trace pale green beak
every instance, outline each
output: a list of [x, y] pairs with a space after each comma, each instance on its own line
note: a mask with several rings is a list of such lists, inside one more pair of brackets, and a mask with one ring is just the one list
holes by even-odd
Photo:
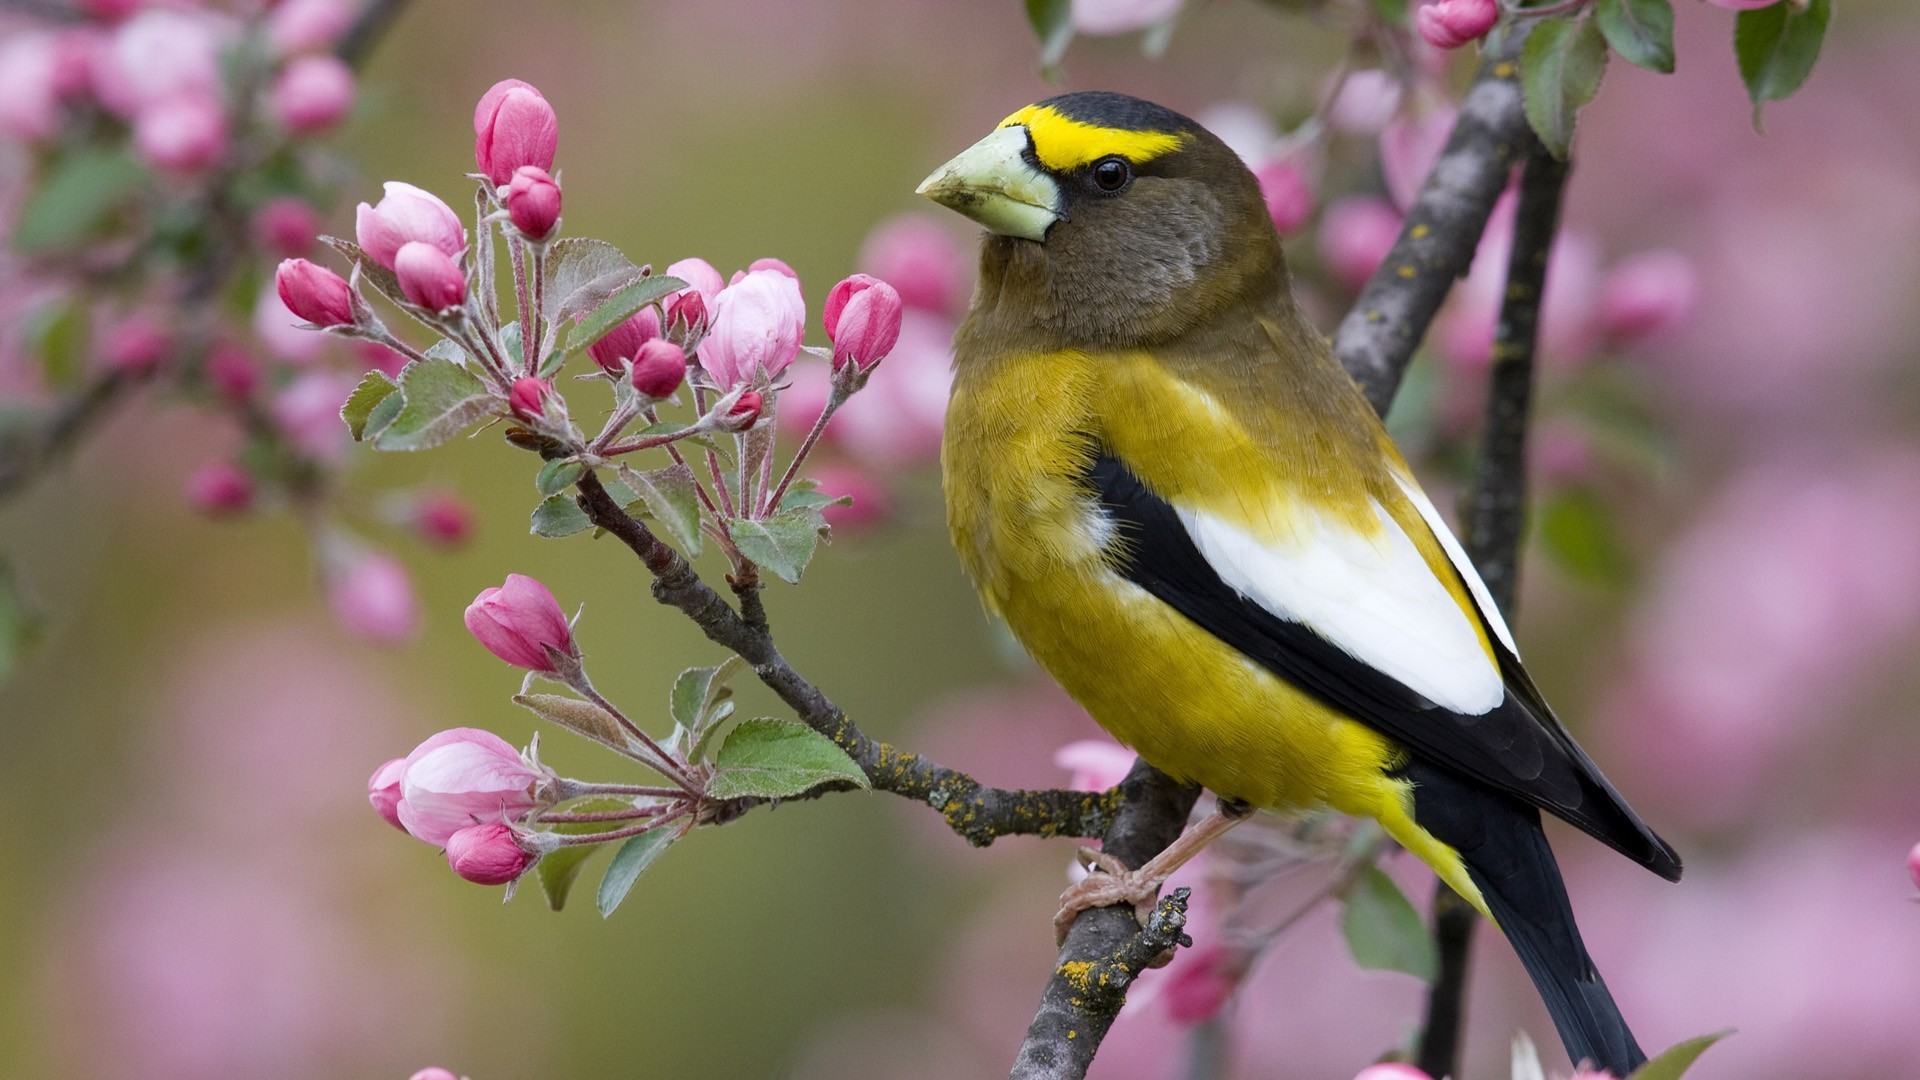
[[1061, 193], [1054, 180], [1023, 157], [1031, 141], [1025, 126], [1017, 125], [998, 129], [939, 168], [920, 185], [917, 192], [976, 221], [993, 233], [1043, 242], [1050, 227], [1062, 218], [1057, 209]]

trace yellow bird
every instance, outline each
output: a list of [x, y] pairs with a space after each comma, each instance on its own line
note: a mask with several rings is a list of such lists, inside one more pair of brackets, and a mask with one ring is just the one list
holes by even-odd
[[1646, 1060], [1582, 945], [1539, 813], [1559, 816], [1669, 880], [1681, 876], [1680, 857], [1632, 811], [1558, 721], [1524, 670], [1511, 634], [1481, 580], [1363, 397], [1294, 302], [1282, 249], [1252, 174], [1220, 140], [1186, 117], [1136, 98], [1100, 92], [1067, 94], [1023, 108], [930, 177], [918, 190], [986, 227], [975, 298], [955, 340], [956, 370], [942, 457], [951, 536], [980, 594], [1032, 654], [1110, 733], [1163, 771], [1216, 792], [1221, 807], [1145, 868], [1106, 867], [1063, 897], [1062, 920], [1090, 906], [1152, 897], [1167, 874], [1254, 807], [1286, 811], [1323, 806], [1373, 819], [1507, 934], [1544, 998], [1571, 1056], [1625, 1075]]

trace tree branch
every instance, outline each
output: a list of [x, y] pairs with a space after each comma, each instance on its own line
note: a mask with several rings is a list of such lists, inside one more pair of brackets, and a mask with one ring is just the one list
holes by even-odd
[[[1530, 139], [1495, 342], [1482, 449], [1464, 506], [1465, 547], [1509, 625], [1515, 618], [1520, 551], [1526, 516], [1526, 442], [1533, 395], [1533, 375], [1546, 274], [1569, 166], [1553, 158], [1535, 139]], [[1443, 882], [1436, 885], [1433, 922], [1440, 967], [1430, 989], [1415, 1063], [1432, 1077], [1457, 1075], [1470, 944], [1480, 916]]]
[[1097, 836], [1114, 824], [1123, 788], [1105, 792], [989, 788], [968, 775], [866, 736], [824, 693], [797, 673], [779, 652], [763, 619], [745, 619], [675, 550], [620, 508], [590, 471], [577, 482], [579, 504], [594, 524], [617, 537], [636, 554], [654, 577], [654, 599], [680, 610], [712, 641], [745, 659], [761, 679], [810, 727], [829, 738], [859, 764], [875, 788], [925, 803], [939, 812], [954, 831], [974, 845], [983, 847], [1002, 835]]

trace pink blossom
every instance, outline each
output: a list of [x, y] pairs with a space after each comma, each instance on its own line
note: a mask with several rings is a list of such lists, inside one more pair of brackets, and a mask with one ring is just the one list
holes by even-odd
[[312, 249], [322, 224], [319, 214], [307, 201], [296, 196], [281, 196], [267, 200], [253, 213], [252, 230], [258, 242], [272, 253], [287, 257], [300, 257]]
[[1411, 206], [1422, 184], [1435, 165], [1457, 120], [1457, 111], [1447, 103], [1429, 103], [1396, 117], [1381, 131], [1379, 140], [1380, 162], [1385, 183], [1394, 202], [1403, 212]]
[[360, 339], [351, 342], [356, 358], [365, 370], [377, 370], [396, 380], [409, 361], [405, 355], [382, 343]]
[[[855, 531], [874, 527], [887, 519], [892, 509], [892, 499], [885, 485], [870, 471], [846, 464], [830, 463], [813, 464], [810, 457], [807, 474], [818, 483], [817, 491], [832, 497], [850, 497], [853, 503], [844, 506], [836, 505], [823, 508], [822, 513], [837, 535], [843, 531]], [[780, 407], [783, 413], [786, 406], [784, 396]]]
[[[1510, 192], [1497, 203], [1465, 280], [1459, 284], [1435, 325], [1434, 338], [1442, 357], [1462, 370], [1479, 371], [1490, 362], [1511, 247], [1517, 198]], [[1550, 251], [1539, 331], [1539, 347], [1546, 360], [1564, 367], [1577, 366], [1590, 357], [1600, 342], [1596, 310], [1601, 274], [1600, 250], [1591, 235], [1571, 225], [1560, 230]]]
[[864, 274], [855, 274], [837, 283], [829, 293], [823, 311], [823, 322], [834, 347], [832, 364], [837, 369], [851, 362], [865, 372], [877, 364], [891, 351], [898, 339], [902, 320], [902, 303], [899, 295], [890, 284]]
[[1401, 215], [1388, 200], [1370, 196], [1349, 196], [1329, 204], [1322, 218], [1318, 235], [1318, 249], [1329, 272], [1346, 288], [1356, 290], [1363, 286], [1385, 260], [1397, 240], [1403, 223]]
[[305, 56], [293, 60], [280, 72], [268, 94], [268, 110], [282, 129], [297, 134], [308, 134], [331, 127], [345, 117], [351, 109], [355, 96], [355, 80], [351, 68], [339, 58], [329, 54]]
[[284, 56], [332, 49], [351, 24], [356, 14], [354, 5], [347, 0], [281, 0], [272, 6], [266, 18], [265, 33], [268, 41], [277, 55]]
[[304, 319], [292, 312], [281, 298], [277, 287], [273, 289], [262, 289], [258, 296], [251, 325], [255, 334], [271, 356], [298, 364], [302, 364], [315, 358], [327, 347], [329, 336], [312, 332]]
[[517, 169], [507, 187], [504, 202], [512, 225], [527, 239], [537, 241], [546, 239], [559, 220], [562, 203], [561, 189], [544, 169], [529, 165]]
[[185, 490], [187, 501], [195, 510], [214, 516], [233, 514], [246, 509], [251, 505], [254, 497], [254, 486], [251, 476], [244, 470], [229, 462], [218, 461], [209, 463], [196, 470], [188, 479]]
[[405, 760], [397, 815], [407, 832], [426, 843], [444, 846], [455, 833], [477, 823], [516, 821], [541, 804], [540, 789], [552, 779], [550, 773], [532, 768], [513, 747], [489, 731], [473, 728], [456, 728], [437, 733], [418, 745]]
[[716, 300], [727, 284], [722, 274], [706, 260], [695, 257], [674, 262], [666, 268], [665, 274], [688, 283], [689, 288], [700, 295], [704, 303], [704, 309], [710, 313], [714, 310]]
[[1170, 18], [1180, 9], [1183, 0], [1071, 0], [1071, 20], [1075, 31], [1090, 35], [1117, 35], [1146, 29]]
[[1204, 108], [1195, 118], [1205, 129], [1213, 133], [1251, 169], [1272, 157], [1279, 141], [1270, 114], [1264, 109], [1243, 101], [1223, 101]]
[[762, 371], [771, 378], [780, 375], [798, 354], [805, 325], [805, 304], [797, 281], [773, 269], [754, 270], [721, 291], [714, 303], [711, 329], [697, 350], [700, 362], [716, 386], [724, 390], [750, 384]]
[[224, 109], [215, 97], [187, 93], [144, 108], [134, 119], [134, 146], [142, 158], [158, 170], [187, 173], [203, 170], [218, 162], [226, 151], [228, 137]]
[[0, 131], [20, 140], [37, 141], [53, 136], [58, 127], [60, 116], [60, 97], [57, 86], [59, 63], [59, 38], [54, 32], [24, 30], [0, 42]]
[[437, 247], [420, 241], [411, 241], [402, 245], [395, 256], [393, 268], [403, 295], [409, 302], [433, 312], [443, 312], [461, 307], [465, 303], [467, 288], [466, 275], [455, 260]]
[[458, 830], [445, 840], [445, 852], [450, 868], [464, 879], [482, 885], [504, 885], [518, 878], [536, 861], [536, 856], [521, 845], [512, 826], [496, 822], [474, 825]]
[[418, 607], [410, 578], [402, 564], [390, 555], [380, 552], [362, 552], [345, 556], [331, 570], [327, 584], [332, 608], [341, 625], [355, 635], [372, 642], [387, 644], [403, 642], [414, 636], [418, 626]]
[[302, 258], [291, 258], [281, 262], [276, 270], [275, 283], [278, 296], [290, 312], [316, 326], [323, 327], [350, 325], [355, 322], [350, 284], [337, 273]]
[[1254, 171], [1270, 216], [1277, 230], [1284, 234], [1295, 232], [1310, 219], [1314, 205], [1314, 197], [1309, 181], [1297, 162], [1289, 157], [1264, 163]]
[[560, 669], [552, 653], [565, 657], [577, 657], [578, 653], [567, 617], [549, 590], [538, 580], [521, 574], [509, 574], [502, 587], [483, 589], [465, 611], [464, 622], [469, 631], [490, 653], [515, 666], [550, 674]]
[[149, 7], [117, 27], [104, 47], [96, 54], [93, 73], [94, 91], [104, 105], [122, 117], [131, 118], [163, 103], [184, 97], [217, 103], [222, 90], [218, 56], [232, 30], [209, 13]]
[[877, 370], [866, 388], [836, 413], [832, 426], [836, 440], [861, 462], [878, 469], [894, 470], [934, 461], [938, 457], [952, 375], [952, 324], [943, 318], [921, 310], [904, 311], [900, 336], [886, 363]]
[[910, 213], [891, 218], [877, 226], [863, 242], [857, 262], [862, 271], [895, 286], [904, 305], [952, 315], [964, 302], [971, 267], [969, 254], [945, 222], [924, 214]]
[[462, 1080], [451, 1071], [444, 1068], [435, 1066], [421, 1069], [411, 1076], [408, 1080]]
[[215, 344], [209, 352], [206, 365], [206, 376], [210, 385], [229, 403], [242, 404], [250, 400], [260, 382], [260, 373], [257, 363], [249, 352], [233, 342], [223, 340]]
[[1697, 307], [1700, 291], [1699, 275], [1690, 257], [1669, 249], [1630, 255], [1611, 268], [1602, 283], [1597, 309], [1601, 330], [1613, 340], [1629, 345], [1666, 333], [1685, 323]]
[[1738, 11], [1751, 10], [1770, 6], [1778, 0], [1708, 0], [1709, 3], [1727, 10]]
[[781, 274], [798, 282], [800, 277], [785, 261], [772, 257], [764, 257], [755, 260], [743, 271], [737, 273], [734, 278], [735, 282], [746, 273], [762, 270], [770, 270]]
[[1907, 868], [1916, 888], [1920, 888], [1920, 844], [1916, 844], [1909, 852], [1907, 858]]
[[1353, 1080], [1433, 1080], [1428, 1074], [1410, 1065], [1395, 1063], [1382, 1063], [1365, 1067], [1355, 1076]]
[[1104, 791], [1118, 785], [1133, 767], [1138, 758], [1134, 752], [1108, 739], [1088, 739], [1067, 743], [1053, 753], [1053, 764], [1072, 773], [1066, 787], [1072, 790], [1087, 791]]
[[[785, 388], [781, 390], [776, 413], [776, 423], [781, 432], [796, 439], [803, 438], [820, 418], [831, 393], [831, 377], [827, 366], [801, 361], [787, 370]], [[832, 441], [840, 429], [840, 424], [831, 424], [822, 437]]]
[[764, 408], [764, 396], [751, 390], [741, 394], [726, 410], [720, 419], [722, 430], [733, 432], [746, 431], [759, 422]]
[[473, 125], [476, 136], [475, 157], [480, 170], [497, 186], [509, 185], [517, 168], [532, 166], [550, 172], [556, 155], [558, 133], [557, 116], [551, 106], [535, 87], [520, 80], [506, 79], [493, 85], [476, 104]]
[[1245, 959], [1235, 951], [1214, 943], [1193, 946], [1176, 971], [1172, 970], [1161, 986], [1159, 999], [1175, 1024], [1189, 1025], [1197, 1024], [1216, 1016], [1232, 996], [1246, 972]]
[[1419, 34], [1428, 43], [1440, 49], [1456, 49], [1485, 35], [1499, 21], [1500, 11], [1497, 0], [1440, 0], [1418, 8], [1415, 20]]
[[450, 258], [459, 259], [466, 247], [466, 234], [460, 218], [443, 200], [420, 188], [400, 181], [388, 181], [383, 186], [385, 194], [376, 207], [361, 202], [356, 209], [356, 234], [359, 244], [375, 262], [393, 270], [400, 247], [416, 241], [434, 246]]
[[448, 492], [436, 491], [421, 496], [413, 505], [412, 519], [415, 528], [422, 537], [433, 545], [445, 548], [459, 547], [470, 539], [474, 526], [474, 516], [470, 507], [458, 497]]
[[660, 316], [655, 308], [648, 305], [617, 325], [588, 347], [589, 355], [606, 374], [617, 376], [624, 371], [623, 362], [631, 362], [637, 357], [643, 344], [660, 336]]
[[551, 402], [557, 398], [551, 383], [532, 376], [516, 378], [510, 390], [508, 403], [510, 410], [515, 417], [526, 423], [537, 424], [544, 421]]
[[172, 339], [165, 325], [152, 315], [145, 312], [137, 312], [121, 320], [108, 331], [101, 347], [103, 360], [110, 369], [135, 376], [151, 373], [166, 361], [173, 348]]
[[1397, 111], [1403, 94], [1403, 85], [1398, 77], [1382, 69], [1370, 68], [1347, 73], [1328, 110], [1329, 123], [1338, 130], [1355, 134], [1376, 135], [1390, 122]]
[[381, 817], [398, 830], [406, 831], [398, 816], [398, 807], [402, 797], [400, 784], [405, 772], [406, 760], [402, 758], [388, 761], [375, 770], [368, 782], [368, 793], [370, 804]]
[[338, 413], [357, 382], [342, 372], [316, 370], [302, 374], [281, 390], [272, 403], [271, 414], [283, 435], [296, 451], [320, 463], [337, 464], [344, 458], [350, 444], [350, 436]]
[[78, 0], [76, 7], [91, 18], [106, 22], [118, 22], [138, 10], [146, 0]]
[[643, 343], [633, 360], [632, 385], [638, 393], [655, 400], [669, 398], [685, 380], [687, 367], [686, 355], [678, 345], [660, 337]]
[[674, 295], [666, 305], [666, 331], [683, 350], [697, 346], [697, 342], [705, 335], [709, 327], [709, 320], [706, 302], [701, 293], [695, 289], [689, 288]]

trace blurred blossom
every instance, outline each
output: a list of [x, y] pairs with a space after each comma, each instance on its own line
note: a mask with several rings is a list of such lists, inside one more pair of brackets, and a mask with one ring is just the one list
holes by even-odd
[[345, 33], [356, 14], [355, 5], [349, 0], [281, 0], [272, 6], [267, 15], [265, 32], [268, 41], [276, 53], [282, 56], [331, 49]]
[[1245, 102], [1227, 101], [1208, 106], [1196, 115], [1195, 120], [1219, 138], [1251, 169], [1270, 156], [1278, 137], [1270, 118], [1264, 110]]
[[190, 475], [185, 487], [185, 495], [190, 506], [203, 513], [211, 515], [226, 515], [246, 510], [254, 499], [254, 487], [252, 479], [246, 471], [229, 462], [219, 461], [206, 464]]
[[1709, 3], [1727, 10], [1742, 11], [1771, 6], [1777, 0], [1708, 0]]
[[406, 243], [418, 241], [437, 248], [451, 259], [459, 259], [466, 247], [466, 233], [460, 218], [445, 202], [430, 192], [404, 182], [388, 181], [383, 184], [384, 195], [377, 205], [359, 203], [356, 213], [356, 234], [359, 244], [375, 262], [393, 270], [398, 253]]
[[260, 383], [261, 375], [258, 365], [247, 350], [230, 341], [221, 341], [214, 344], [209, 351], [206, 363], [206, 373], [209, 384], [223, 399], [232, 404], [243, 404], [250, 400]]
[[397, 829], [405, 831], [397, 812], [401, 797], [401, 781], [404, 774], [406, 761], [403, 757], [386, 761], [373, 773], [368, 782], [368, 797], [373, 809], [385, 820]]
[[132, 375], [143, 375], [153, 371], [166, 361], [172, 348], [172, 341], [167, 328], [154, 316], [145, 312], [136, 312], [119, 321], [107, 331], [102, 347], [102, 358], [110, 369]]
[[1379, 140], [1381, 170], [1388, 190], [1395, 204], [1403, 211], [1411, 206], [1421, 185], [1436, 163], [1458, 117], [1457, 112], [1450, 103], [1417, 100], [1415, 107], [1398, 115], [1381, 130]]
[[408, 1080], [462, 1080], [450, 1070], [436, 1066], [422, 1069], [412, 1075]]
[[1698, 272], [1690, 258], [1676, 251], [1660, 250], [1639, 253], [1621, 260], [1608, 271], [1601, 285], [1598, 315], [1602, 332], [1615, 341], [1630, 344], [1671, 331], [1688, 321], [1698, 303], [1700, 284]]
[[1264, 162], [1254, 172], [1270, 216], [1277, 230], [1283, 234], [1290, 234], [1302, 228], [1311, 217], [1314, 207], [1313, 191], [1296, 155]]
[[954, 314], [964, 304], [971, 275], [971, 255], [944, 221], [924, 214], [910, 213], [892, 217], [870, 231], [861, 248], [857, 263], [863, 272], [890, 283], [898, 292], [903, 304], [943, 314]]
[[938, 457], [951, 378], [953, 324], [942, 318], [920, 310], [905, 311], [900, 334], [888, 361], [878, 369], [868, 387], [845, 404], [830, 426], [839, 442], [858, 459], [879, 469], [895, 469], [930, 463]]
[[1240, 953], [1217, 944], [1201, 945], [1197, 943], [1189, 950], [1185, 960], [1165, 981], [1160, 998], [1169, 1018], [1179, 1025], [1194, 1025], [1216, 1016], [1234, 993], [1245, 973], [1244, 959]]
[[1540, 424], [1533, 436], [1530, 451], [1530, 466], [1542, 484], [1550, 488], [1563, 487], [1591, 479], [1597, 471], [1596, 453], [1592, 441], [1580, 430], [1565, 423], [1549, 419]]
[[48, 138], [56, 131], [60, 118], [60, 101], [56, 83], [59, 61], [59, 48], [57, 35], [50, 31], [24, 31], [0, 41], [0, 132], [21, 140], [36, 141]]
[[324, 464], [338, 464], [347, 453], [350, 438], [339, 412], [357, 383], [353, 377], [337, 371], [312, 371], [300, 375], [276, 395], [271, 408], [272, 417], [289, 443], [302, 455]]
[[805, 306], [797, 280], [771, 268], [751, 271], [720, 292], [714, 303], [711, 331], [697, 350], [701, 364], [716, 385], [723, 390], [750, 384], [759, 372], [778, 377], [798, 355], [805, 326]]
[[1331, 275], [1348, 289], [1359, 290], [1385, 260], [1397, 239], [1403, 223], [1400, 213], [1385, 199], [1369, 196], [1349, 196], [1330, 203], [1322, 217], [1318, 234], [1318, 249]]
[[1416, 27], [1421, 38], [1434, 47], [1447, 50], [1456, 49], [1485, 35], [1499, 21], [1500, 9], [1497, 0], [1438, 0], [1420, 7], [1415, 14]]
[[445, 842], [445, 854], [450, 868], [463, 879], [482, 885], [504, 885], [520, 877], [535, 861], [535, 855], [522, 847], [513, 828], [498, 822], [468, 826], [453, 833]]
[[1920, 844], [1916, 844], [1909, 852], [1907, 858], [1907, 868], [1916, 888], [1920, 888]]
[[342, 120], [351, 109], [355, 95], [355, 80], [351, 67], [333, 55], [316, 55], [296, 58], [278, 74], [268, 96], [268, 108], [275, 121], [285, 130], [298, 134], [308, 134], [328, 128]]
[[322, 225], [320, 215], [306, 200], [296, 196], [281, 196], [266, 200], [254, 214], [251, 226], [256, 240], [272, 254], [284, 257], [297, 257], [308, 253], [313, 247]]
[[222, 103], [210, 95], [182, 94], [143, 108], [134, 121], [134, 146], [142, 158], [157, 169], [174, 172], [197, 172], [212, 166], [223, 156], [227, 146], [226, 120]]
[[416, 500], [413, 506], [413, 522], [420, 535], [430, 543], [442, 547], [457, 547], [467, 542], [471, 537], [474, 527], [474, 513], [466, 502], [451, 492], [435, 491], [424, 494]]
[[234, 26], [209, 12], [147, 8], [120, 25], [96, 56], [93, 75], [94, 91], [104, 105], [124, 118], [133, 118], [163, 104], [183, 97], [216, 102], [221, 92], [219, 53], [233, 33]]
[[405, 568], [397, 559], [383, 552], [362, 551], [335, 558], [327, 576], [329, 598], [335, 616], [344, 628], [363, 639], [380, 644], [397, 644], [411, 639], [418, 630], [419, 612], [411, 580]]
[[523, 166], [534, 166], [545, 172], [552, 169], [557, 151], [558, 126], [555, 111], [535, 87], [518, 79], [507, 79], [493, 85], [477, 103], [473, 120], [475, 135], [475, 157], [480, 170], [496, 187], [510, 184], [516, 170]]
[[1428, 1074], [1410, 1065], [1395, 1063], [1384, 1063], [1365, 1067], [1352, 1080], [1433, 1080]]
[[409, 361], [405, 355], [382, 343], [360, 339], [351, 343], [354, 352], [363, 369], [378, 370], [395, 380]]
[[[1432, 331], [1442, 356], [1462, 370], [1478, 371], [1490, 363], [1512, 243], [1517, 198], [1510, 190], [1497, 204], [1476, 252], [1468, 275], [1456, 287]], [[1590, 235], [1570, 225], [1557, 232], [1549, 257], [1539, 328], [1539, 349], [1545, 361], [1565, 367], [1576, 366], [1590, 357], [1600, 342], [1596, 311], [1601, 275], [1600, 250]]]
[[1181, 8], [1182, 0], [1071, 0], [1071, 22], [1077, 32], [1092, 35], [1114, 35], [1143, 30], [1171, 17]]
[[[281, 298], [276, 281], [276, 289], [261, 289], [256, 302], [252, 323], [253, 332], [273, 357], [299, 364], [318, 357], [327, 347], [329, 336], [315, 333], [301, 327], [307, 320], [293, 312]], [[333, 272], [315, 267], [328, 275]]]
[[849, 465], [830, 462], [815, 463], [811, 457], [805, 475], [818, 483], [817, 490], [828, 496], [852, 498], [852, 505], [824, 507], [821, 512], [837, 536], [846, 532], [867, 529], [884, 522], [891, 512], [891, 498], [884, 484], [870, 471]]
[[[831, 394], [831, 375], [828, 366], [803, 359], [785, 372], [786, 386], [780, 390], [775, 417], [779, 430], [797, 440], [804, 437], [818, 420]], [[837, 420], [828, 426], [825, 437], [830, 441], [837, 440], [843, 422]]]
[[1066, 744], [1053, 752], [1054, 765], [1072, 772], [1066, 787], [1072, 790], [1087, 791], [1105, 791], [1119, 784], [1132, 768], [1138, 758], [1134, 752], [1109, 739], [1086, 739]]
[[1360, 135], [1377, 135], [1391, 121], [1399, 107], [1403, 91], [1401, 80], [1383, 69], [1363, 69], [1349, 72], [1340, 85], [1328, 110], [1328, 121], [1337, 130]]

